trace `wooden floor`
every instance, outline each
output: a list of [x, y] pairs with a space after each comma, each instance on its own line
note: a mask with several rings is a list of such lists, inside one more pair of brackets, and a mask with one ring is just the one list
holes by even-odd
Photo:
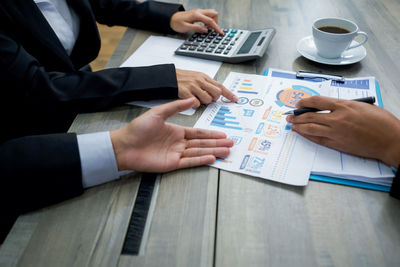
[[94, 61], [90, 63], [93, 71], [102, 70], [105, 66], [110, 58], [119, 42], [123, 35], [127, 27], [116, 26], [110, 27], [103, 25], [98, 24], [98, 26], [101, 38], [101, 49], [98, 57]]

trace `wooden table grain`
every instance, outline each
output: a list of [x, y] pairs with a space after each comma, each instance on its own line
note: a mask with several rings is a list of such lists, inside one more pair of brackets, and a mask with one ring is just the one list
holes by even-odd
[[[142, 253], [137, 256], [120, 255], [140, 181], [140, 174], [132, 174], [117, 181], [87, 190], [82, 196], [20, 217], [0, 250], [0, 266], [259, 266], [400, 266], [400, 201], [391, 198], [385, 193], [312, 181], [305, 187], [296, 187], [204, 166], [169, 173], [162, 175]], [[267, 67], [296, 71], [301, 69], [339, 74], [348, 77], [375, 76], [380, 83], [384, 107], [400, 118], [400, 2], [396, 0], [218, 0], [211, 1], [181, 0], [186, 9], [199, 8], [215, 8], [219, 13], [220, 26], [253, 30], [273, 26], [277, 32], [264, 57], [260, 60], [238, 64], [223, 64], [215, 79], [222, 83], [230, 71], [258, 74], [262, 74]], [[359, 63], [343, 66], [329, 66], [312, 62], [300, 56], [296, 49], [297, 41], [311, 34], [311, 23], [319, 17], [342, 17], [355, 21], [361, 30], [368, 33], [369, 39], [365, 46], [368, 56]], [[69, 131], [81, 133], [115, 129], [122, 126], [147, 109], [122, 105], [113, 110], [91, 114], [79, 114]], [[152, 32], [128, 29], [106, 67], [118, 67]], [[194, 116], [175, 115], [170, 121], [192, 127], [203, 110], [198, 110]]]

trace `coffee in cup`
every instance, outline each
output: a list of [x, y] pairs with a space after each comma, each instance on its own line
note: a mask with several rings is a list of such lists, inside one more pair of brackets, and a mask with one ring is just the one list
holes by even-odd
[[[322, 57], [327, 58], [339, 58], [344, 51], [355, 48], [364, 44], [368, 39], [368, 35], [364, 32], [360, 31], [357, 25], [353, 22], [345, 19], [339, 18], [324, 18], [316, 20], [313, 24], [312, 29], [314, 42], [317, 49], [318, 54]], [[364, 40], [357, 44], [351, 45], [351, 43], [356, 36], [360, 35], [364, 35]]]

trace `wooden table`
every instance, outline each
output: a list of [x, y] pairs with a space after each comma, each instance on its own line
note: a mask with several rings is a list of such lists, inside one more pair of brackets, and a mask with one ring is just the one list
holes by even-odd
[[[87, 190], [82, 196], [20, 217], [0, 250], [0, 266], [233, 266], [400, 266], [400, 201], [391, 198], [385, 193], [311, 181], [307, 187], [295, 187], [248, 176], [228, 172], [205, 166], [172, 172], [162, 176], [154, 193], [148, 222], [139, 256], [120, 255], [141, 178], [139, 174]], [[224, 0], [214, 1], [182, 1], [186, 8], [215, 8], [219, 13], [219, 22], [221, 26], [253, 30], [266, 27], [274, 27], [278, 31], [262, 60], [239, 64], [223, 64], [215, 79], [222, 83], [230, 71], [260, 74], [270, 67], [296, 71], [302, 69], [340, 74], [348, 77], [375, 76], [380, 83], [384, 107], [400, 118], [400, 55], [399, 51], [400, 35], [400, 4], [398, 0], [310, 0], [306, 1], [286, 0]], [[296, 50], [296, 43], [303, 37], [311, 34], [311, 24], [318, 17], [340, 16], [353, 20], [370, 36], [365, 46], [368, 56], [359, 63], [346, 66], [329, 66], [311, 62], [299, 55]], [[126, 124], [145, 109], [128, 106], [123, 106], [114, 110], [92, 114], [80, 114], [71, 126], [71, 130], [80, 133], [114, 129]], [[107, 67], [117, 67], [152, 33], [130, 29], [125, 34]], [[191, 117], [180, 115], [174, 116], [171, 121], [186, 125], [193, 125], [202, 112], [198, 111]]]

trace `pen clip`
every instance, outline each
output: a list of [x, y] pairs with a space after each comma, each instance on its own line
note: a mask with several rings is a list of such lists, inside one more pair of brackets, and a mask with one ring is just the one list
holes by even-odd
[[296, 72], [296, 78], [307, 78], [312, 79], [319, 78], [327, 80], [331, 80], [344, 83], [345, 82], [345, 78], [343, 76], [331, 74], [327, 74], [300, 70]]

